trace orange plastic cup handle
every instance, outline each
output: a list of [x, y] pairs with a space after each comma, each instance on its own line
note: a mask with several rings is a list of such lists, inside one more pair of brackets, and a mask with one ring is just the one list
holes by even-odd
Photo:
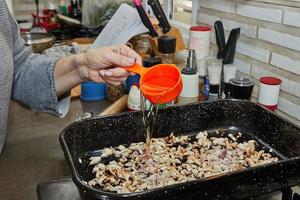
[[141, 75], [139, 76], [143, 76], [148, 70], [149, 72], [149, 68], [146, 68], [138, 64], [135, 64], [129, 67], [125, 67], [123, 68], [127, 70], [127, 71], [135, 73]]

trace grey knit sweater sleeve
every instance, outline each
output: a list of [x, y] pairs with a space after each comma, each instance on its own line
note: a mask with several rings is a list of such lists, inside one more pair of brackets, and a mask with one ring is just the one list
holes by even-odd
[[67, 99], [59, 103], [56, 95], [54, 79], [54, 69], [57, 59], [55, 58], [50, 58], [43, 55], [37, 54], [32, 53], [30, 48], [25, 46], [24, 41], [20, 36], [18, 27], [14, 19], [9, 15], [10, 24], [12, 24], [12, 31], [14, 39], [13, 50], [13, 55], [14, 71], [13, 80], [12, 99], [13, 99], [30, 107], [33, 109], [50, 113], [61, 117], [65, 115], [68, 109], [69, 103]]

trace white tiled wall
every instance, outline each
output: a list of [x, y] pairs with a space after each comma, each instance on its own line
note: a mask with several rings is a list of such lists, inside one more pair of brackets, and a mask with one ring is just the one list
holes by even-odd
[[267, 21], [280, 23], [282, 19], [282, 10], [278, 9], [271, 8], [265, 5], [261, 6], [258, 4], [254, 4], [246, 3], [248, 4], [240, 3], [238, 5], [237, 3], [237, 8], [236, 13], [239, 15], [251, 18], [260, 19], [258, 20], [263, 20]]
[[270, 56], [270, 51], [266, 49], [258, 47], [254, 45], [243, 42], [240, 42], [237, 44], [236, 51], [237, 52], [241, 54], [245, 55], [257, 60], [268, 63]]
[[228, 31], [232, 30], [232, 29], [240, 27], [241, 29], [241, 33], [242, 33], [249, 37], [254, 38], [256, 37], [257, 33], [257, 26], [250, 24], [245, 23], [236, 21], [234, 20], [224, 19], [223, 21], [224, 25], [224, 29]]
[[[287, 3], [287, 1], [282, 0], [278, 0], [273, 5], [272, 1], [266, 1], [267, 3], [260, 1], [238, 0], [199, 0], [198, 23], [213, 25], [216, 20], [221, 20], [227, 33], [232, 29], [237, 27], [241, 27], [241, 36], [237, 44], [236, 57], [234, 64], [243, 75], [249, 75], [256, 80], [256, 85], [253, 93], [253, 97], [256, 101], [258, 94], [258, 79], [263, 76], [274, 76], [279, 78], [283, 81], [281, 88], [278, 113], [292, 121], [300, 125], [300, 2]], [[216, 48], [215, 39], [212, 39], [212, 45], [214, 49]]]
[[219, 0], [200, 0], [200, 6], [207, 8], [218, 10], [218, 11], [222, 11], [230, 13], [235, 13], [235, 3], [230, 1], [224, 1], [220, 2]]
[[290, 33], [281, 32], [274, 30], [266, 28], [259, 28], [258, 39], [264, 40], [290, 49], [300, 51], [300, 37], [289, 34]]
[[284, 16], [282, 17], [284, 17], [283, 24], [299, 27], [300, 27], [300, 12], [296, 10], [292, 11], [287, 10], [287, 11], [284, 12]]

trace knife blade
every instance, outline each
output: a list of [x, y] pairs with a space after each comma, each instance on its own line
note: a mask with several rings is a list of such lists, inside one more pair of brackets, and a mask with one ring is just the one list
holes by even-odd
[[148, 0], [147, 4], [148, 3], [152, 9], [155, 16], [158, 20], [159, 21], [159, 25], [162, 29], [163, 33], [166, 33], [170, 31], [171, 27], [160, 3], [158, 0]]
[[240, 35], [241, 28], [236, 28], [236, 29], [232, 29], [229, 36], [227, 43], [224, 50], [223, 57], [223, 64], [229, 64], [233, 63], [235, 55], [237, 41]]
[[218, 48], [217, 58], [219, 59], [223, 58], [224, 55], [224, 51], [226, 44], [225, 45], [226, 41], [225, 40], [224, 29], [223, 25], [221, 21], [216, 21], [214, 25], [216, 37], [216, 40]]

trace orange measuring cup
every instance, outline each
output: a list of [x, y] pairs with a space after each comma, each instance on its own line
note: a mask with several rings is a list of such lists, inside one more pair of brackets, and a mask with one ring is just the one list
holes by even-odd
[[171, 64], [162, 64], [156, 65], [150, 68], [146, 68], [138, 64], [134, 64], [134, 65], [129, 67], [125, 67], [126, 70], [140, 75], [140, 88], [143, 94], [150, 102], [158, 104], [162, 104], [167, 103], [175, 99], [180, 93], [182, 89], [182, 84], [181, 73], [179, 69], [175, 65]]

